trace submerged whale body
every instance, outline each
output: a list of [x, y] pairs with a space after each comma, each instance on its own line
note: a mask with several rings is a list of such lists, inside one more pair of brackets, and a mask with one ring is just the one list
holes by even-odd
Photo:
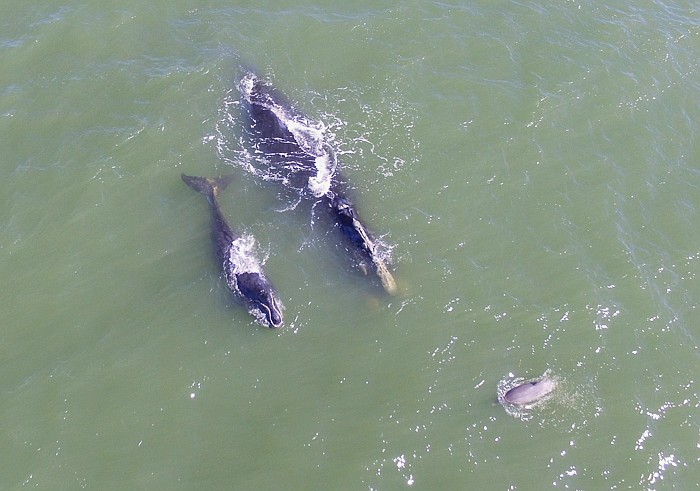
[[254, 150], [264, 158], [267, 166], [266, 178], [280, 181], [286, 186], [297, 189], [302, 197], [318, 199], [328, 211], [334, 222], [348, 242], [355, 256], [359, 259], [358, 264], [366, 273], [370, 270], [377, 276], [385, 290], [392, 294], [396, 293], [396, 283], [387, 265], [378, 242], [363, 223], [354, 204], [343, 190], [343, 180], [336, 171], [337, 163], [335, 152], [325, 140], [322, 125], [310, 122], [304, 115], [296, 111], [283, 95], [268, 82], [248, 72], [238, 85], [250, 118], [250, 131], [254, 141]]
[[553, 391], [556, 385], [555, 381], [547, 375], [538, 380], [527, 382], [519, 385], [506, 392], [503, 397], [506, 402], [516, 405], [524, 405], [531, 404], [541, 399]]
[[283, 323], [282, 306], [272, 285], [267, 279], [261, 267], [254, 257], [249, 254], [245, 245], [245, 239], [237, 235], [228, 224], [220, 209], [217, 198], [220, 191], [226, 188], [232, 180], [232, 176], [225, 176], [215, 179], [210, 179], [182, 174], [182, 179], [188, 186], [205, 195], [208, 199], [212, 213], [212, 234], [218, 259], [222, 262], [225, 278], [229, 289], [242, 298], [247, 304], [251, 313], [261, 322], [272, 328], [280, 327]]

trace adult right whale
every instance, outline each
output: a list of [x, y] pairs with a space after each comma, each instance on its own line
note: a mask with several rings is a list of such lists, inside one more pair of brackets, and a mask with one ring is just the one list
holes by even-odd
[[355, 256], [359, 267], [366, 275], [370, 270], [377, 276], [385, 290], [391, 294], [396, 294], [397, 286], [378, 241], [363, 223], [355, 205], [349, 197], [346, 180], [337, 171], [337, 157], [331, 145], [325, 139], [322, 125], [311, 121], [295, 109], [285, 96], [267, 81], [259, 78], [253, 72], [247, 72], [238, 84], [250, 121], [250, 132], [254, 141], [254, 151], [263, 158], [267, 167], [265, 178], [281, 181], [285, 186], [298, 190], [300, 196], [319, 200], [329, 212], [334, 222], [351, 246], [347, 249]]

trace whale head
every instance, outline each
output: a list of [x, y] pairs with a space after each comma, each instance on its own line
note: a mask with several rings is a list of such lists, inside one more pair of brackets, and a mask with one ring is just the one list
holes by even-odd
[[271, 328], [277, 328], [283, 325], [282, 303], [278, 298], [274, 289], [267, 279], [259, 273], [255, 272], [246, 272], [236, 275], [238, 289], [243, 297], [248, 301], [250, 305], [260, 311], [263, 315], [267, 324]]

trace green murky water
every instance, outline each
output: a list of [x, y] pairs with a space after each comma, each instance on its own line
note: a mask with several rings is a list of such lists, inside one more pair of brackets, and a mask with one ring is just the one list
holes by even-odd
[[[0, 489], [51, 489], [690, 489], [700, 481], [698, 358], [700, 127], [700, 12], [692, 2], [416, 2], [128, 2], [117, 5], [72, 0], [34, 4], [10, 0], [0, 7], [0, 197], [0, 264], [4, 320], [0, 340]], [[221, 147], [238, 148], [235, 121], [225, 121], [239, 66], [255, 66], [313, 118], [325, 122], [336, 143], [366, 222], [394, 248], [394, 267], [402, 294], [390, 298], [352, 268], [330, 235], [303, 206], [290, 210], [282, 189], [244, 172]], [[180, 172], [203, 175], [235, 172], [238, 178], [221, 198], [232, 223], [257, 237], [260, 256], [286, 304], [286, 328], [274, 332], [257, 325], [227, 291], [211, 254], [206, 203], [179, 180]], [[516, 377], [535, 377], [549, 369], [559, 380], [555, 396], [520, 419], [493, 402], [499, 382]]]

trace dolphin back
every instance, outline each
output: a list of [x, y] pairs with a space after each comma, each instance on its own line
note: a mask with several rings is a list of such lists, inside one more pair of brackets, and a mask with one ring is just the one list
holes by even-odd
[[504, 395], [504, 399], [510, 404], [523, 405], [533, 403], [547, 395], [555, 389], [556, 383], [552, 378], [545, 376], [539, 380], [527, 382], [519, 385], [511, 389]]

